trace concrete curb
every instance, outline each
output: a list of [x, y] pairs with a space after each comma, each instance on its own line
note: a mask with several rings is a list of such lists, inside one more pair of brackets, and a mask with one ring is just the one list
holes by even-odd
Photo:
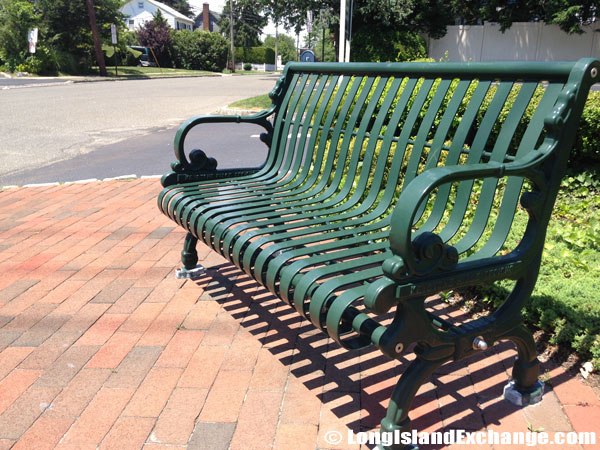
[[[2, 90], [29, 88], [42, 87], [63, 86], [66, 84], [85, 83], [98, 82], [115, 82], [141, 80], [166, 79], [196, 78], [205, 77], [217, 77], [221, 74], [209, 75], [167, 76], [137, 77], [117, 78], [113, 77], [101, 78], [90, 78], [44, 77], [35, 77], [36, 80], [61, 80], [50, 83], [38, 83], [0, 87]], [[16, 79], [16, 78], [8, 76], [6, 78]], [[17, 79], [28, 79], [21, 77]]]
[[17, 185], [10, 185], [0, 186], [0, 192], [6, 190], [19, 188], [42, 187], [76, 184], [83, 184], [104, 182], [111, 181], [127, 181], [139, 179], [143, 180], [148, 179], [158, 179], [162, 178], [162, 175], [145, 175], [139, 176], [135, 174], [130, 174], [128, 175], [124, 175], [101, 179], [94, 178], [62, 182], [33, 183], [27, 184], [21, 186]]

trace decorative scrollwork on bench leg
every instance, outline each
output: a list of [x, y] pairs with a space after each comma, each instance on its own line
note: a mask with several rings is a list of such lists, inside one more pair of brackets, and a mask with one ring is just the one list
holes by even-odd
[[196, 247], [198, 239], [189, 232], [186, 236], [184, 243], [184, 247], [181, 253], [181, 260], [184, 266], [176, 271], [176, 278], [180, 279], [184, 278], [191, 279], [195, 279], [205, 272], [205, 268], [201, 265], [198, 265], [198, 256]]

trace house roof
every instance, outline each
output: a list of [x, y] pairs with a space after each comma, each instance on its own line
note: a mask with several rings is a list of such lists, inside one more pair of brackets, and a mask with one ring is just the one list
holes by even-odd
[[152, 4], [158, 8], [159, 8], [167, 12], [173, 16], [179, 19], [185, 20], [192, 23], [195, 22], [190, 18], [184, 15], [178, 11], [167, 5], [158, 1], [154, 0], [143, 0], [146, 1]]
[[[219, 28], [218, 23], [220, 19], [222, 13], [218, 13], [212, 10], [209, 10], [209, 12], [210, 20], [214, 29], [209, 30], [212, 31], [219, 31]], [[194, 22], [195, 22], [196, 27], [201, 28], [203, 27], [203, 12], [201, 11], [195, 18]]]

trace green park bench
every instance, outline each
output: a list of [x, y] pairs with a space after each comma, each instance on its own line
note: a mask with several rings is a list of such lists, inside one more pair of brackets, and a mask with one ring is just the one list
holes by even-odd
[[[177, 161], [162, 179], [163, 189], [158, 198], [159, 209], [188, 232], [182, 253], [182, 276], [193, 276], [198, 260], [195, 247], [199, 239], [288, 304], [348, 350], [374, 345], [390, 358], [397, 358], [411, 349], [416, 355], [398, 382], [381, 426], [382, 431], [410, 430], [408, 412], [418, 389], [441, 364], [467, 358], [502, 340], [511, 340], [519, 351], [505, 396], [522, 405], [540, 401], [543, 385], [538, 381], [539, 364], [532, 335], [522, 322], [521, 310], [536, 285], [547, 228], [590, 86], [599, 80], [600, 62], [586, 58], [576, 62], [542, 63], [289, 63], [270, 95], [273, 103], [269, 109], [251, 116], [200, 116], [189, 119], [178, 130], [174, 144]], [[270, 149], [262, 167], [218, 170], [216, 160], [199, 150], [184, 152], [185, 137], [194, 126], [213, 123], [248, 123], [263, 126], [262, 140]], [[439, 292], [500, 280], [515, 280], [514, 286], [500, 307], [491, 314], [460, 323], [436, 315], [426, 300]]]

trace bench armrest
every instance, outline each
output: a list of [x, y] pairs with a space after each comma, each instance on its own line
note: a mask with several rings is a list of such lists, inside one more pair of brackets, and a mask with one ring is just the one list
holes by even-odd
[[249, 116], [231, 115], [205, 115], [193, 117], [187, 120], [181, 125], [176, 134], [174, 142], [174, 150], [176, 158], [179, 161], [173, 169], [175, 172], [186, 171], [203, 170], [203, 167], [197, 167], [187, 159], [184, 149], [185, 138], [191, 129], [200, 124], [219, 123], [250, 123], [259, 125], [265, 128], [266, 132], [260, 135], [261, 140], [270, 148], [273, 131], [273, 126], [268, 118], [278, 110], [281, 100], [281, 96], [285, 86], [285, 77], [281, 76], [272, 90], [269, 94], [272, 104], [268, 109]]
[[[395, 278], [402, 273], [410, 275], [426, 275], [438, 269], [452, 269], [458, 261], [458, 254], [454, 248], [443, 243], [440, 238], [432, 233], [425, 233], [413, 239], [413, 227], [417, 214], [422, 211], [421, 206], [427, 199], [432, 191], [439, 186], [460, 181], [493, 178], [498, 179], [507, 176], [519, 176], [531, 179], [538, 185], [544, 184], [541, 173], [535, 169], [545, 158], [546, 153], [540, 151], [530, 152], [526, 156], [510, 163], [501, 163], [490, 161], [484, 164], [441, 166], [430, 169], [422, 173], [409, 183], [401, 194], [392, 214], [390, 234], [390, 247], [395, 256], [384, 264], [384, 271], [389, 274], [396, 274]], [[445, 252], [444, 256], [435, 253], [441, 251]]]
[[269, 109], [250, 116], [230, 115], [205, 115], [192, 117], [184, 122], [177, 131], [174, 141], [174, 149], [175, 155], [182, 168], [187, 169], [191, 168], [192, 164], [188, 159], [185, 154], [184, 148], [185, 140], [189, 131], [198, 125], [204, 124], [225, 123], [248, 123], [260, 125], [268, 132], [261, 134], [261, 140], [269, 145], [268, 140], [272, 132], [273, 128], [267, 118], [274, 112], [274, 106]]

